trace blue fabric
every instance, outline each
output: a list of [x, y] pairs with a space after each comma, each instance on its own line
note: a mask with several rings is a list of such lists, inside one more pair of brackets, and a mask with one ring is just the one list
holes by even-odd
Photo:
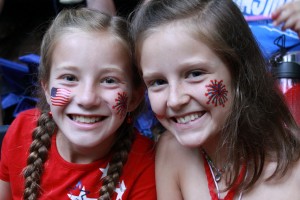
[[294, 0], [233, 0], [238, 6], [243, 14], [246, 16], [269, 16], [272, 14], [271, 13], [284, 4], [289, 3], [287, 2], [291, 2]]
[[[290, 47], [295, 45], [299, 43], [299, 39], [297, 33], [291, 30], [282, 31], [280, 26], [276, 26], [278, 27], [273, 26], [272, 21], [270, 17], [272, 12], [284, 4], [294, 0], [232, 0], [237, 4], [241, 10], [246, 19], [253, 17], [259, 18], [261, 19], [249, 20], [249, 26], [257, 40], [264, 55], [267, 60], [275, 53], [280, 50], [280, 46], [286, 47]], [[289, 50], [292, 51], [296, 51], [300, 50], [300, 45], [299, 45]], [[275, 41], [279, 38], [283, 38], [284, 35], [284, 41], [279, 41], [276, 46]]]
[[150, 138], [153, 138], [153, 133], [152, 131], [153, 127], [154, 127], [159, 124], [159, 123], [152, 110], [149, 101], [147, 92], [145, 92], [145, 98], [146, 106], [146, 111], [142, 112], [138, 117], [135, 122], [135, 127], [144, 135]]
[[8, 124], [17, 116], [19, 112], [28, 109], [35, 107], [37, 99], [32, 97], [35, 89], [36, 82], [37, 78], [36, 76], [38, 68], [39, 62], [39, 56], [34, 54], [29, 54], [23, 56], [19, 58], [20, 62], [11, 61], [0, 57], [0, 65], [1, 87], [1, 106], [4, 113], [3, 121]]
[[[260, 46], [261, 50], [264, 55], [265, 58], [268, 59], [275, 53], [279, 51], [281, 48], [279, 47], [288, 48], [294, 46], [296, 47], [290, 49], [290, 51], [296, 51], [300, 50], [300, 48], [299, 41], [298, 35], [293, 31], [291, 30], [281, 31], [279, 27], [275, 27], [271, 24], [262, 25], [258, 24], [253, 24], [249, 23], [249, 25]], [[283, 36], [285, 36], [285, 41], [281, 40], [279, 38]], [[278, 43], [276, 43], [276, 39], [278, 39]]]
[[7, 95], [3, 95], [1, 103], [2, 110], [3, 108], [4, 110], [10, 107], [18, 104], [19, 100], [19, 95], [17, 95], [13, 93], [8, 93]]
[[27, 55], [26, 55], [19, 57], [19, 60], [24, 63], [31, 64], [38, 66], [40, 62], [40, 56], [39, 56], [35, 54], [29, 54]]

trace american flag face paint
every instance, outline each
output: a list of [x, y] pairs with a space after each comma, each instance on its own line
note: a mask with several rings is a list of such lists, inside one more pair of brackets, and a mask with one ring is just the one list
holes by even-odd
[[205, 96], [209, 97], [208, 98], [207, 104], [213, 104], [216, 108], [219, 104], [220, 105], [223, 107], [225, 107], [225, 103], [228, 99], [227, 98], [228, 91], [226, 89], [224, 84], [223, 86], [223, 80], [219, 81], [215, 80], [210, 80], [211, 84], [207, 85], [206, 84], [207, 92], [206, 94], [205, 92]]
[[51, 102], [53, 106], [63, 106], [69, 103], [70, 99], [70, 97], [71, 91], [67, 89], [61, 88], [57, 88], [53, 87], [51, 90]]
[[126, 92], [121, 92], [123, 93], [118, 93], [118, 97], [115, 100], [116, 104], [113, 106], [111, 107], [116, 110], [117, 110], [117, 114], [121, 117], [124, 117], [125, 116], [127, 111], [127, 107], [128, 97]]

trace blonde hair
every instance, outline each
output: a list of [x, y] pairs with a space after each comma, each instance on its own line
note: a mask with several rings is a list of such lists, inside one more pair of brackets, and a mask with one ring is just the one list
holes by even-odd
[[[52, 55], [56, 44], [61, 36], [67, 33], [79, 31], [94, 32], [108, 31], [121, 42], [127, 51], [130, 58], [132, 60], [132, 41], [129, 35], [128, 24], [124, 19], [115, 16], [113, 17], [94, 10], [90, 10], [86, 8], [80, 8], [78, 9], [69, 9], [61, 11], [54, 20], [44, 35], [41, 47], [41, 59], [39, 69], [39, 82], [48, 83], [51, 69]], [[32, 136], [33, 140], [31, 145], [26, 168], [24, 169], [25, 187], [23, 198], [26, 200], [34, 200], [39, 198], [41, 190], [40, 187], [41, 178], [44, 168], [44, 164], [48, 157], [48, 151], [51, 145], [51, 138], [57, 128], [56, 124], [49, 114], [50, 108], [47, 103], [45, 95], [40, 86], [38, 107], [41, 113]], [[102, 179], [103, 184], [99, 191], [100, 195], [99, 199], [103, 200], [110, 199], [121, 174], [123, 167], [126, 163], [133, 139], [133, 123], [129, 124], [124, 121], [118, 131], [117, 140], [113, 147], [114, 154], [110, 162], [110, 166], [108, 170], [107, 176]], [[138, 88], [142, 83], [141, 79], [137, 73], [132, 61], [132, 69], [133, 85]]]

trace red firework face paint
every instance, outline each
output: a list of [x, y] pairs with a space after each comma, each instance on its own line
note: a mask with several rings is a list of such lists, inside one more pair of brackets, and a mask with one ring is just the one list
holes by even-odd
[[117, 114], [121, 117], [124, 117], [126, 115], [127, 109], [128, 97], [126, 92], [121, 92], [123, 93], [118, 93], [118, 97], [115, 100], [116, 104], [113, 106], [111, 107], [116, 110], [117, 110]]
[[206, 94], [205, 92], [205, 96], [209, 97], [208, 98], [207, 104], [213, 104], [216, 108], [219, 104], [220, 105], [223, 107], [225, 107], [225, 104], [228, 99], [227, 98], [228, 91], [226, 89], [225, 85], [223, 85], [223, 80], [218, 81], [216, 80], [210, 80], [211, 84], [207, 85], [206, 84], [207, 92]]
[[70, 101], [70, 99], [71, 91], [67, 89], [61, 88], [57, 88], [53, 87], [51, 90], [51, 101], [52, 105], [57, 106], [63, 106], [69, 103]]

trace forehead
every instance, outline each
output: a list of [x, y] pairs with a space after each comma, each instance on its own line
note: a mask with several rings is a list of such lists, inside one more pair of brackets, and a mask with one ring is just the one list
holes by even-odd
[[145, 62], [149, 63], [149, 62], [153, 63], [159, 60], [164, 60], [169, 62], [180, 62], [189, 57], [192, 58], [205, 59], [210, 62], [221, 62], [219, 56], [213, 51], [211, 47], [207, 45], [205, 41], [201, 40], [201, 38], [196, 36], [193, 31], [187, 30], [187, 27], [172, 23], [167, 25], [161, 26], [155, 29], [152, 29], [144, 39], [140, 46], [140, 63], [142, 67]]
[[70, 51], [75, 50], [79, 50], [78, 53], [87, 50], [89, 50], [84, 53], [88, 54], [97, 53], [102, 54], [106, 52], [112, 52], [122, 54], [126, 54], [128, 58], [131, 54], [131, 50], [126, 41], [112, 33], [107, 31], [82, 31], [78, 30], [76, 31], [63, 33], [58, 39], [54, 47], [54, 51], [60, 48], [68, 48]]
[[53, 66], [75, 66], [81, 68], [93, 67], [96, 69], [103, 66], [115, 66], [121, 68], [125, 71], [129, 71], [131, 67], [131, 58], [130, 53], [121, 40], [108, 32], [84, 32], [80, 32], [63, 34], [57, 42], [54, 49], [52, 57]]
[[[107, 30], [93, 30], [89, 30], [71, 29], [70, 31], [66, 31], [61, 34], [56, 41], [56, 45], [55, 46], [65, 42], [63, 41], [67, 41], [67, 43], [69, 43], [73, 41], [75, 43], [78, 41], [85, 40], [85, 42], [91, 42], [91, 44], [97, 44], [99, 41], [104, 44], [108, 43], [112, 46], [123, 46], [123, 50], [130, 51], [129, 45], [128, 45], [127, 41], [114, 33], [110, 32]], [[94, 46], [96, 45], [92, 45], [90, 46]]]

